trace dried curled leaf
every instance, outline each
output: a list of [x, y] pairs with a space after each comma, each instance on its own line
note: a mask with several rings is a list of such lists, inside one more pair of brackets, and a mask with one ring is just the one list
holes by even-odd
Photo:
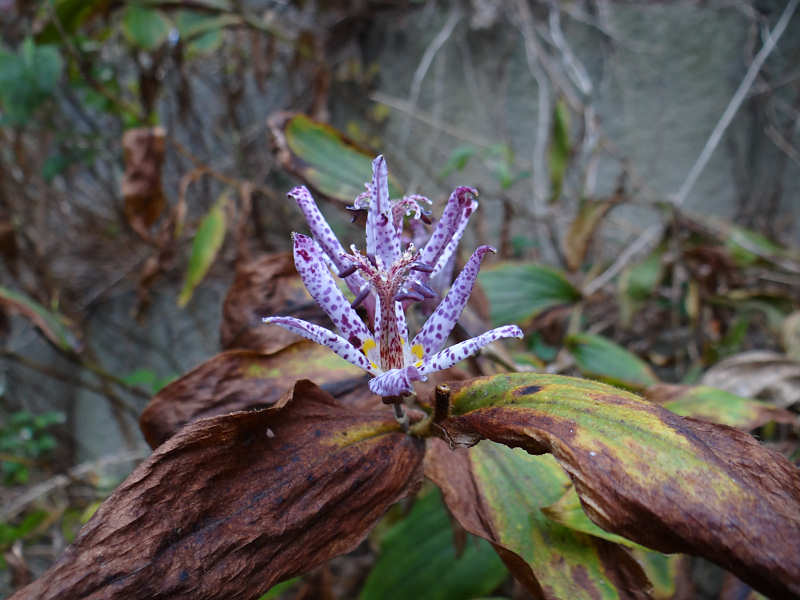
[[301, 341], [271, 355], [248, 351], [229, 351], [215, 356], [164, 388], [150, 400], [140, 418], [140, 427], [149, 445], [154, 448], [164, 442], [188, 422], [202, 418], [230, 413], [235, 411], [269, 407], [291, 391], [296, 381], [302, 378], [312, 378], [333, 392], [339, 385], [350, 389], [363, 379], [361, 370], [340, 358], [323, 347], [308, 341]]
[[165, 131], [163, 127], [142, 127], [128, 130], [123, 135], [122, 144], [124, 153], [125, 167], [121, 185], [121, 192], [125, 203], [124, 208], [126, 217], [133, 230], [147, 240], [150, 236], [148, 230], [164, 210], [166, 203], [162, 187], [162, 169], [165, 151]]
[[745, 397], [766, 400], [779, 407], [786, 408], [800, 401], [800, 361], [793, 360], [775, 352], [756, 350], [734, 355], [718, 363], [706, 372], [701, 380], [703, 384], [721, 389]]
[[571, 477], [587, 515], [602, 528], [662, 552], [683, 552], [703, 556], [730, 570], [758, 590], [775, 597], [796, 597], [800, 592], [800, 471], [779, 454], [759, 445], [751, 436], [726, 426], [680, 417], [635, 395], [597, 382], [559, 376], [522, 373], [480, 378], [453, 387], [452, 417], [441, 423], [453, 438], [466, 443], [485, 438], [536, 454], [551, 453]]
[[557, 500], [570, 480], [551, 456], [534, 456], [493, 443], [484, 441], [472, 448], [452, 450], [439, 440], [430, 440], [425, 460], [425, 473], [442, 489], [448, 509], [466, 530], [490, 541], [513, 574], [534, 597], [547, 599], [648, 598], [648, 582], [641, 568], [628, 552], [617, 545], [569, 529], [549, 519], [541, 512], [542, 508]]
[[353, 549], [390, 505], [414, 490], [419, 483], [423, 451], [421, 442], [404, 434], [387, 413], [364, 413], [346, 409], [312, 383], [303, 380], [296, 385], [293, 399], [285, 408], [236, 413], [197, 421], [186, 427], [159, 448], [125, 480], [101, 506], [57, 563], [36, 581], [13, 596], [13, 600], [167, 598], [201, 600], [257, 597], [277, 582], [306, 571], [328, 559]]
[[291, 253], [280, 253], [261, 256], [251, 261], [241, 261], [237, 263], [235, 279], [224, 301], [220, 335], [222, 347], [226, 349], [250, 349], [268, 353], [275, 352], [303, 338], [276, 325], [266, 325], [261, 322], [263, 317], [277, 315], [289, 315], [331, 328], [330, 320], [308, 293], [295, 269]]

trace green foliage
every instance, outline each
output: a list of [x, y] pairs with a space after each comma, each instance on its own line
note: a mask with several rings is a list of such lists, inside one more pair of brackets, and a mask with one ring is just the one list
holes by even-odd
[[478, 157], [490, 171], [504, 191], [509, 189], [517, 182], [530, 176], [530, 171], [516, 171], [514, 167], [514, 154], [510, 146], [504, 143], [497, 143], [482, 149], [467, 144], [456, 147], [451, 153], [447, 163], [439, 173], [440, 178], [446, 177], [454, 172], [464, 170], [471, 158]]
[[194, 237], [189, 264], [183, 287], [180, 293], [178, 301], [179, 306], [184, 307], [190, 300], [195, 288], [205, 276], [223, 243], [226, 231], [227, 223], [225, 208], [228, 198], [227, 194], [223, 194], [204, 217]]
[[483, 269], [479, 272], [479, 280], [489, 299], [491, 308], [491, 322], [496, 325], [511, 323], [523, 324], [545, 310], [559, 305], [572, 303], [580, 298], [580, 293], [566, 278], [561, 272], [551, 268], [531, 263], [505, 263]]
[[[340, 132], [329, 125], [317, 122], [302, 114], [296, 114], [278, 127], [278, 139], [285, 137], [286, 146], [290, 153], [289, 166], [320, 193], [330, 198], [351, 204], [356, 196], [364, 191], [364, 182], [371, 179], [371, 164], [374, 154], [358, 146], [343, 136]], [[393, 198], [401, 196], [402, 190], [390, 175], [389, 180], [390, 193]]]
[[176, 376], [160, 376], [153, 370], [145, 368], [139, 368], [129, 373], [121, 378], [126, 384], [143, 388], [149, 391], [153, 394], [157, 393], [176, 378]]
[[48, 513], [43, 510], [36, 510], [28, 512], [18, 524], [4, 523], [0, 522], [0, 551], [4, 550], [16, 541], [25, 538], [34, 532], [48, 517]]
[[579, 334], [568, 337], [566, 341], [567, 347], [575, 359], [577, 365], [583, 375], [591, 377], [596, 377], [613, 384], [622, 386], [632, 389], [640, 389], [660, 382], [649, 365], [621, 346], [602, 336], [587, 334]]
[[210, 54], [219, 48], [223, 40], [223, 30], [225, 26], [239, 22], [238, 17], [225, 15], [219, 16], [213, 16], [202, 12], [190, 10], [178, 10], [174, 15], [175, 26], [185, 44], [189, 55], [201, 54]]
[[418, 497], [410, 514], [390, 528], [381, 538], [380, 557], [368, 577], [360, 596], [360, 600], [380, 600], [386, 598], [397, 600], [415, 600], [419, 598], [434, 600], [457, 600], [488, 594], [508, 576], [505, 567], [489, 543], [469, 535], [463, 553], [458, 557], [454, 548], [452, 528], [438, 488]]
[[0, 48], [0, 102], [3, 112], [0, 124], [7, 123], [14, 125], [22, 125], [28, 122], [39, 107], [52, 96], [60, 79], [63, 63], [59, 49], [48, 45], [37, 45], [32, 38], [28, 37], [20, 45], [16, 53]]
[[162, 11], [137, 3], [131, 3], [126, 6], [123, 13], [122, 22], [123, 32], [130, 43], [142, 49], [151, 51], [156, 49], [165, 42], [169, 34], [171, 27], [170, 21]]
[[23, 484], [27, 482], [30, 474], [30, 467], [34, 461], [43, 457], [53, 450], [57, 444], [55, 438], [46, 430], [53, 425], [63, 423], [64, 415], [59, 412], [48, 412], [36, 415], [26, 411], [18, 411], [10, 415], [7, 421], [0, 429], [0, 455], [4, 456], [0, 463], [0, 472], [4, 485]]
[[553, 114], [553, 128], [549, 154], [549, 161], [552, 193], [549, 201], [554, 202], [560, 197], [571, 151], [569, 137], [569, 112], [565, 102], [562, 98], [556, 104]]

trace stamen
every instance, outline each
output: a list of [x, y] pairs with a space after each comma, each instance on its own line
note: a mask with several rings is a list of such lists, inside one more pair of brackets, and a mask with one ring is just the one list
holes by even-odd
[[368, 286], [365, 286], [359, 293], [351, 304], [351, 307], [355, 309], [364, 302], [368, 295], [370, 290]]
[[402, 292], [395, 295], [394, 300], [400, 302], [407, 300], [416, 301], [422, 301], [426, 298], [422, 294], [412, 291]]
[[358, 268], [356, 264], [353, 264], [351, 265], [340, 272], [339, 271], [338, 275], [340, 278], [344, 278], [348, 277], [354, 273], [357, 269]]
[[412, 289], [420, 294], [427, 299], [436, 297], [435, 291], [427, 285], [421, 282], [415, 281], [411, 284]]
[[429, 273], [433, 272], [434, 267], [419, 261], [415, 261], [417, 262], [412, 263], [410, 268], [413, 270]]
[[378, 269], [378, 265], [377, 263], [376, 256], [373, 254], [369, 254], [369, 252], [366, 256], [374, 268]]

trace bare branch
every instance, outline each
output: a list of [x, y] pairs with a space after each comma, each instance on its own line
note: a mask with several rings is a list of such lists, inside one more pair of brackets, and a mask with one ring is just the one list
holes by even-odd
[[682, 205], [717, 146], [727, 128], [744, 100], [747, 96], [763, 64], [775, 47], [795, 11], [800, 0], [789, 0], [780, 18], [772, 31], [767, 37], [761, 49], [755, 57], [743, 79], [708, 139], [704, 147], [679, 190], [672, 199], [672, 203], [676, 206]]

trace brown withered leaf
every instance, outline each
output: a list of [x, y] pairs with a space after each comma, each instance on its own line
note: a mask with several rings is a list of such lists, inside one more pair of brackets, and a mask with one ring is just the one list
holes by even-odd
[[575, 271], [582, 265], [595, 232], [611, 208], [615, 206], [622, 198], [621, 196], [614, 196], [609, 199], [598, 200], [594, 201], [588, 199], [584, 200], [575, 218], [571, 223], [563, 242], [563, 248], [569, 271]]
[[701, 383], [745, 397], [766, 400], [779, 407], [786, 408], [800, 401], [800, 362], [771, 351], [753, 350], [731, 356], [715, 365], [704, 374]]
[[561, 496], [570, 479], [551, 456], [535, 456], [487, 441], [468, 449], [451, 449], [442, 440], [430, 439], [425, 459], [425, 474], [440, 487], [449, 510], [466, 530], [491, 542], [509, 569], [535, 598], [552, 600], [567, 598], [575, 600], [592, 599], [649, 598], [649, 582], [641, 567], [628, 551], [618, 545], [568, 528], [547, 518], [540, 510]]
[[268, 353], [275, 352], [303, 338], [276, 325], [266, 325], [261, 322], [263, 317], [277, 315], [289, 315], [321, 325], [327, 328], [333, 328], [329, 318], [308, 293], [295, 269], [291, 253], [279, 253], [261, 256], [251, 261], [241, 261], [237, 264], [235, 279], [223, 303], [223, 315], [220, 331], [221, 345], [224, 349], [243, 348]]
[[122, 142], [124, 154], [125, 167], [121, 187], [125, 214], [132, 229], [145, 239], [150, 239], [149, 228], [163, 212], [166, 203], [162, 187], [162, 169], [165, 151], [165, 131], [163, 127], [142, 127], [127, 130], [124, 134]]
[[187, 423], [197, 419], [240, 411], [272, 406], [292, 390], [297, 380], [311, 377], [330, 392], [349, 391], [363, 382], [363, 371], [340, 358], [325, 347], [303, 340], [271, 355], [245, 350], [228, 351], [215, 356], [164, 388], [152, 398], [140, 416], [140, 427], [149, 445], [154, 448], [161, 444]]
[[733, 428], [679, 416], [635, 395], [597, 382], [561, 376], [520, 373], [480, 378], [452, 386], [452, 416], [441, 424], [454, 439], [472, 443], [483, 437], [536, 454], [551, 453], [571, 477], [587, 515], [602, 528], [664, 553], [682, 552], [706, 557], [736, 574], [754, 588], [774, 598], [792, 598], [800, 595], [800, 471], [781, 455], [760, 445], [753, 437]]
[[234, 413], [193, 422], [160, 447], [125, 480], [101, 506], [58, 561], [41, 578], [11, 597], [15, 600], [167, 598], [201, 600], [257, 597], [277, 582], [292, 577], [355, 547], [389, 506], [416, 489], [420, 480], [423, 449], [421, 442], [403, 433], [388, 411], [367, 413], [346, 409], [312, 383], [303, 380], [295, 386], [293, 398], [284, 408]]

